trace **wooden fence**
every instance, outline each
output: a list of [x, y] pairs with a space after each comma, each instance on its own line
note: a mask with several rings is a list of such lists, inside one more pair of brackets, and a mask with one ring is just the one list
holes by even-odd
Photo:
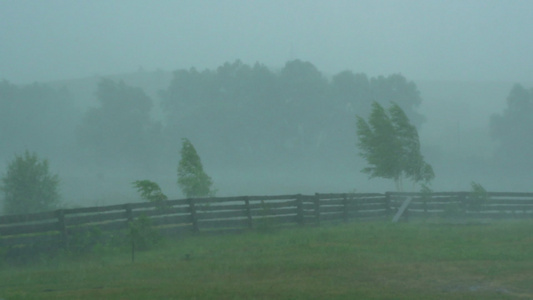
[[412, 200], [403, 216], [404, 220], [411, 218], [426, 218], [437, 217], [467, 220], [476, 219], [490, 219], [533, 218], [533, 193], [517, 193], [489, 192], [485, 194], [479, 194], [468, 192], [444, 192], [427, 194], [415, 193], [396, 193], [387, 193], [390, 200], [390, 209], [395, 212], [408, 197], [412, 197]]
[[401, 219], [441, 217], [446, 218], [504, 218], [533, 217], [533, 193], [489, 193], [483, 196], [465, 192], [420, 194], [422, 193], [395, 193], [389, 192], [384, 194], [378, 193], [364, 193], [263, 196], [224, 197], [170, 200], [163, 203], [133, 203], [96, 207], [65, 209], [33, 214], [0, 216], [0, 247], [21, 247], [38, 244], [55, 245], [67, 248], [72, 237], [89, 230], [97, 229], [103, 232], [126, 233], [130, 223], [142, 216], [150, 219], [152, 227], [165, 236], [178, 236], [182, 234], [204, 232], [219, 232], [269, 227], [306, 225], [357, 220], [390, 220], [407, 198], [412, 198]]

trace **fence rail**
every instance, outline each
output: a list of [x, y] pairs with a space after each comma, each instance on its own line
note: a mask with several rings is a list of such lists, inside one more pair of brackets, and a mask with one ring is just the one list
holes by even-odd
[[0, 216], [0, 247], [22, 247], [36, 243], [45, 242], [67, 247], [72, 236], [93, 229], [122, 232], [128, 229], [131, 222], [142, 216], [150, 219], [153, 227], [165, 235], [176, 235], [193, 232], [214, 232], [251, 229], [266, 226], [283, 226], [306, 225], [357, 220], [391, 219], [408, 197], [412, 198], [407, 208], [400, 218], [404, 220], [420, 217], [505, 218], [533, 218], [533, 193], [489, 193], [481, 195], [467, 192], [450, 192], [425, 194], [388, 192], [383, 194], [379, 193], [354, 193], [305, 195], [249, 196], [185, 199], [171, 200], [160, 203], [132, 203], [95, 207], [64, 209], [48, 212], [19, 215]]

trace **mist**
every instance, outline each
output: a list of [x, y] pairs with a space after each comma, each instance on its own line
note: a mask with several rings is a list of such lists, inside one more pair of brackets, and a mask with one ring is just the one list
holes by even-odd
[[372, 76], [395, 73], [400, 73], [415, 80], [506, 81], [519, 82], [532, 80], [533, 72], [526, 57], [533, 51], [533, 42], [526, 38], [533, 22], [529, 14], [533, 4], [527, 1], [336, 1], [332, 3], [321, 1], [211, 1], [177, 2], [123, 1], [74, 3], [70, 1], [25, 2], [11, 1], [0, 3], [0, 37], [2, 41], [1, 76], [15, 83], [27, 83], [130, 72], [142, 67], [147, 70], [161, 69], [170, 71], [181, 68], [214, 68], [225, 62], [239, 59], [247, 63], [260, 62], [273, 67], [282, 67], [287, 60], [297, 59], [313, 62], [320, 70], [332, 74], [347, 69], [364, 72]]
[[[527, 91], [533, 87], [533, 70], [528, 56], [533, 52], [533, 41], [526, 38], [533, 23], [528, 13], [533, 7], [530, 1], [232, 1], [154, 2], [144, 1], [79, 2], [64, 1], [20, 2], [0, 2], [0, 79], [2, 86], [0, 97], [0, 175], [4, 174], [7, 165], [14, 155], [29, 149], [49, 160], [52, 171], [59, 174], [64, 204], [68, 206], [84, 206], [141, 201], [131, 185], [134, 180], [148, 179], [158, 182], [170, 198], [183, 197], [176, 186], [180, 139], [186, 137], [192, 141], [220, 196], [234, 195], [333, 192], [380, 192], [394, 190], [394, 183], [388, 180], [370, 179], [359, 171], [365, 167], [356, 147], [355, 116], [368, 117], [370, 97], [362, 94], [366, 89], [382, 96], [381, 103], [398, 100], [418, 128], [424, 156], [435, 169], [436, 177], [432, 185], [434, 191], [468, 190], [472, 181], [480, 182], [489, 191], [531, 191], [529, 173], [513, 163], [503, 164], [502, 159], [514, 151], [501, 149], [502, 139], [492, 130], [494, 115], [505, 115], [513, 86], [520, 83]], [[98, 86], [106, 79], [119, 95], [130, 95], [123, 100], [139, 99], [141, 109], [117, 110], [105, 118]], [[397, 83], [404, 90], [384, 93], [373, 82], [392, 87]], [[368, 82], [368, 86], [352, 84], [343, 89], [341, 74], [351, 83]], [[123, 126], [122, 130], [112, 131], [113, 115]], [[530, 166], [531, 158], [526, 154], [521, 165]], [[94, 134], [82, 134], [83, 128], [94, 128]], [[405, 190], [416, 190], [420, 187], [405, 183]], [[526, 149], [533, 143], [526, 137]], [[105, 142], [100, 136], [108, 133]]]

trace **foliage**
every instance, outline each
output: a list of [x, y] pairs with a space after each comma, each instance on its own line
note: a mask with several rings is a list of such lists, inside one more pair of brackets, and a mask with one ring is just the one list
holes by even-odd
[[60, 198], [59, 187], [59, 178], [57, 174], [51, 174], [48, 161], [45, 159], [40, 160], [36, 153], [32, 153], [25, 151], [24, 155], [16, 155], [14, 160], [9, 163], [6, 174], [2, 179], [0, 188], [4, 193], [4, 212], [8, 214], [20, 214], [44, 211], [56, 208], [59, 203]]
[[498, 163], [512, 167], [516, 170], [524, 171], [528, 173], [533, 166], [533, 161], [523, 158], [530, 155], [533, 151], [533, 144], [530, 137], [533, 130], [533, 89], [527, 89], [517, 83], [511, 90], [507, 98], [507, 106], [504, 111], [500, 114], [493, 115], [490, 120], [491, 135], [494, 140], [500, 142], [496, 153]]
[[166, 135], [178, 142], [180, 138], [194, 136], [196, 146], [217, 147], [217, 153], [226, 158], [222, 161], [231, 165], [253, 163], [259, 156], [271, 163], [282, 163], [293, 162], [297, 159], [314, 159], [328, 155], [332, 157], [348, 157], [352, 155], [349, 127], [353, 122], [354, 112], [364, 115], [370, 113], [372, 100], [382, 104], [394, 99], [405, 111], [414, 124], [419, 125], [424, 119], [416, 110], [422, 100], [415, 84], [398, 73], [388, 76], [370, 77], [362, 73], [355, 74], [350, 71], [344, 71], [330, 78], [310, 62], [298, 60], [287, 61], [279, 71], [258, 63], [251, 65], [238, 61], [225, 63], [216, 69], [199, 70], [194, 69], [176, 71], [170, 85], [160, 93], [166, 116]]
[[204, 172], [202, 162], [193, 145], [188, 139], [184, 138], [182, 141], [181, 158], [177, 170], [178, 178], [177, 182], [183, 193], [187, 197], [201, 197], [214, 195], [214, 191], [212, 188], [212, 179]]
[[489, 195], [487, 191], [482, 185], [478, 183], [473, 181], [472, 183], [471, 181], [471, 191], [469, 195], [469, 208], [479, 211], [482, 207], [489, 199]]
[[132, 183], [139, 193], [142, 199], [149, 202], [161, 202], [169, 199], [164, 193], [162, 193], [161, 189], [158, 184], [149, 180], [138, 180]]
[[369, 166], [361, 170], [371, 177], [380, 177], [394, 180], [399, 191], [401, 188], [401, 182], [403, 177], [409, 178], [415, 183], [422, 181], [429, 183], [434, 177], [432, 166], [425, 162], [420, 150], [419, 136], [416, 127], [412, 125], [402, 109], [394, 102], [387, 112], [378, 102], [373, 102], [372, 106], [373, 108], [370, 116], [368, 122], [363, 118], [357, 115], [357, 126], [358, 146], [360, 150], [360, 154], [367, 162]]
[[132, 244], [134, 248], [133, 250], [145, 250], [151, 248], [161, 240], [161, 236], [157, 230], [153, 228], [152, 223], [150, 219], [144, 215], [142, 215], [133, 221], [129, 223], [129, 227], [128, 238]]
[[77, 131], [78, 144], [85, 153], [95, 159], [103, 161], [117, 160], [115, 161], [127, 160], [129, 164], [133, 161], [139, 164], [149, 164], [156, 155], [159, 148], [153, 145], [161, 144], [160, 137], [161, 124], [153, 121], [149, 115], [153, 104], [151, 99], [142, 89], [130, 86], [121, 81], [117, 83], [108, 79], [103, 79], [99, 82], [96, 94], [100, 106], [89, 110], [85, 113], [82, 122]]
[[99, 228], [92, 228], [82, 231], [76, 232], [72, 234], [69, 234], [68, 241], [68, 248], [71, 253], [75, 255], [78, 255], [92, 252], [95, 247], [105, 244], [111, 237], [110, 234], [103, 231]]
[[427, 184], [423, 183], [421, 186], [420, 192], [423, 197], [430, 198], [433, 191]]

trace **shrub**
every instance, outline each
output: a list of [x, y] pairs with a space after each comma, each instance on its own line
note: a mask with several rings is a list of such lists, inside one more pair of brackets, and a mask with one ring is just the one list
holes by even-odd
[[14, 160], [9, 163], [6, 174], [2, 179], [0, 187], [4, 194], [4, 213], [11, 214], [21, 214], [51, 210], [58, 206], [60, 197], [59, 190], [59, 180], [58, 175], [50, 173], [47, 159], [39, 159], [37, 154], [26, 151], [23, 155], [16, 155]]
[[135, 220], [129, 223], [129, 232], [128, 236], [129, 240], [134, 248], [138, 250], [145, 250], [151, 248], [161, 240], [161, 236], [159, 232], [153, 227], [150, 219], [144, 215], [142, 215]]

